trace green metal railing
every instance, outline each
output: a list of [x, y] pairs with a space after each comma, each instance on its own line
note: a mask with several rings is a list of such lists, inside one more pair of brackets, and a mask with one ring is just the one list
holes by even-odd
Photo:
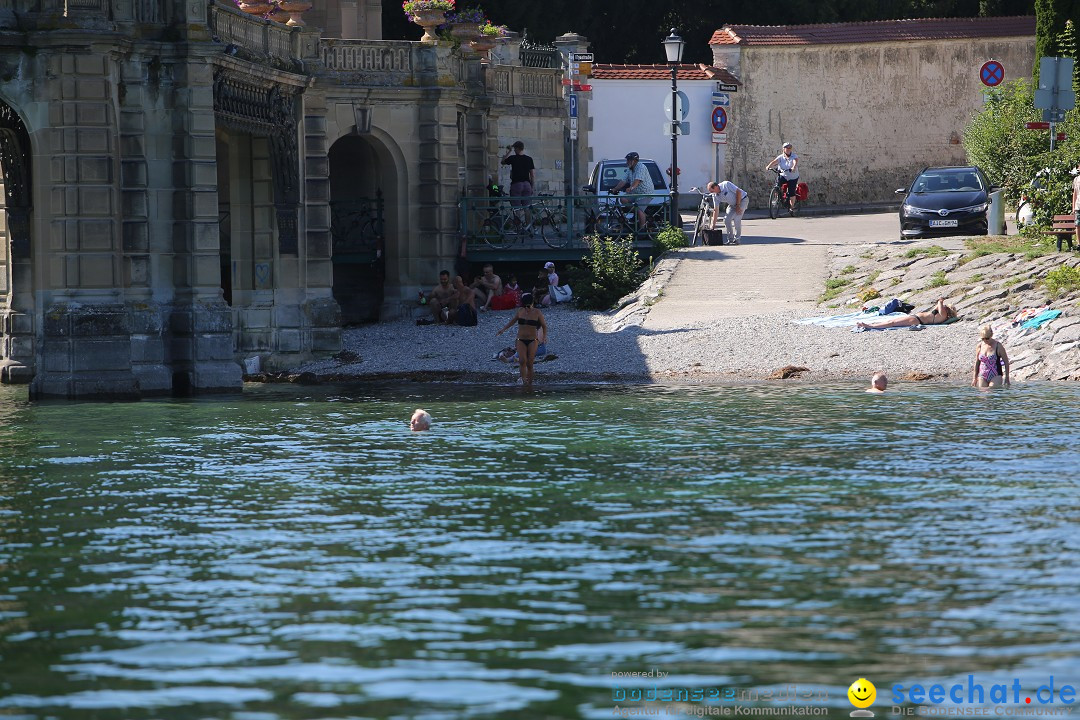
[[669, 196], [665, 193], [655, 193], [644, 210], [647, 222], [643, 229], [639, 228], [631, 208], [620, 203], [626, 195], [612, 196], [581, 195], [565, 196], [539, 195], [528, 198], [492, 197], [465, 197], [459, 202], [461, 235], [466, 238], [470, 250], [534, 250], [546, 248], [575, 251], [587, 250], [585, 238], [597, 234], [610, 237], [631, 237], [638, 242], [652, 242], [668, 220]]

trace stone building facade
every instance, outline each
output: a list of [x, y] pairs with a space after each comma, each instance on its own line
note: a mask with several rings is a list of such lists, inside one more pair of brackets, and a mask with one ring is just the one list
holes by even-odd
[[748, 190], [752, 205], [763, 208], [773, 179], [762, 168], [780, 152], [781, 142], [792, 141], [802, 161], [800, 168], [811, 189], [812, 204], [842, 204], [894, 200], [893, 190], [908, 185], [918, 171], [927, 166], [966, 163], [961, 139], [966, 125], [983, 103], [983, 89], [978, 73], [983, 63], [993, 58], [1005, 66], [1007, 80], [1030, 77], [1035, 53], [1035, 22], [1033, 17], [998, 17], [905, 20], [792, 26], [728, 25], [715, 32], [710, 42], [715, 66], [727, 68], [744, 84], [733, 98], [725, 176]]
[[239, 390], [242, 360], [258, 356], [264, 369], [285, 367], [339, 349], [343, 307], [360, 320], [396, 313], [420, 285], [428, 286], [459, 247], [457, 207], [462, 194], [478, 194], [498, 168], [499, 148], [524, 134], [549, 139], [552, 155], [561, 157], [563, 105], [559, 69], [494, 64], [457, 47], [377, 39], [379, 2], [332, 0], [322, 3], [314, 18], [336, 35], [329, 39], [317, 26], [294, 27], [241, 13], [233, 4], [200, 0], [14, 0], [0, 11], [0, 162], [4, 182], [0, 228], [0, 382], [30, 383], [32, 397], [120, 397]]

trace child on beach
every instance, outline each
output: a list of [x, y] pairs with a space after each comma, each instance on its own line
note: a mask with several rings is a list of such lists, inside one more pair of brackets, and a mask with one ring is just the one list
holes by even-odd
[[985, 325], [980, 328], [980, 341], [977, 346], [971, 385], [980, 388], [1008, 386], [1010, 382], [1010, 363], [1004, 346], [992, 337], [994, 333], [989, 325]]

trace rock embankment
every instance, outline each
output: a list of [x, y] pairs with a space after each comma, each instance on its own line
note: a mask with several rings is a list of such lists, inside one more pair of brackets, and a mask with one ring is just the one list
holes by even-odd
[[[1047, 274], [1062, 267], [1080, 268], [1080, 257], [1073, 254], [1055, 253], [1032, 258], [1022, 253], [993, 253], [981, 255], [968, 249], [950, 252], [930, 243], [900, 252], [883, 248], [863, 249], [852, 247], [839, 249], [832, 254], [831, 266], [833, 281], [849, 280], [837, 297], [824, 304], [837, 312], [867, 304], [880, 305], [893, 297], [899, 297], [918, 307], [928, 307], [939, 297], [947, 297], [964, 322], [979, 326], [990, 323], [996, 338], [1006, 345], [1015, 380], [1046, 379], [1051, 380], [1080, 379], [1080, 287], [1054, 295], [1047, 287]], [[1061, 311], [1061, 315], [1036, 329], [1023, 328], [1013, 321], [1023, 310], [1042, 308]], [[881, 299], [851, 301], [870, 287], [881, 293]]]

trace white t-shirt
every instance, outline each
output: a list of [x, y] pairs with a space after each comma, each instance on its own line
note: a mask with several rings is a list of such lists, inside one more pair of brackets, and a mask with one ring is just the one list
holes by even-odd
[[794, 168], [795, 162], [798, 158], [798, 154], [793, 151], [789, 157], [782, 152], [776, 159], [777, 166], [781, 171], [782, 176], [787, 180], [794, 180], [799, 178], [799, 172]]
[[729, 181], [723, 181], [718, 184], [719, 188], [718, 192], [714, 193], [714, 205], [718, 207], [719, 201], [730, 205], [735, 205], [736, 201], [736, 191], [741, 192], [742, 196], [746, 196], [745, 192]]

